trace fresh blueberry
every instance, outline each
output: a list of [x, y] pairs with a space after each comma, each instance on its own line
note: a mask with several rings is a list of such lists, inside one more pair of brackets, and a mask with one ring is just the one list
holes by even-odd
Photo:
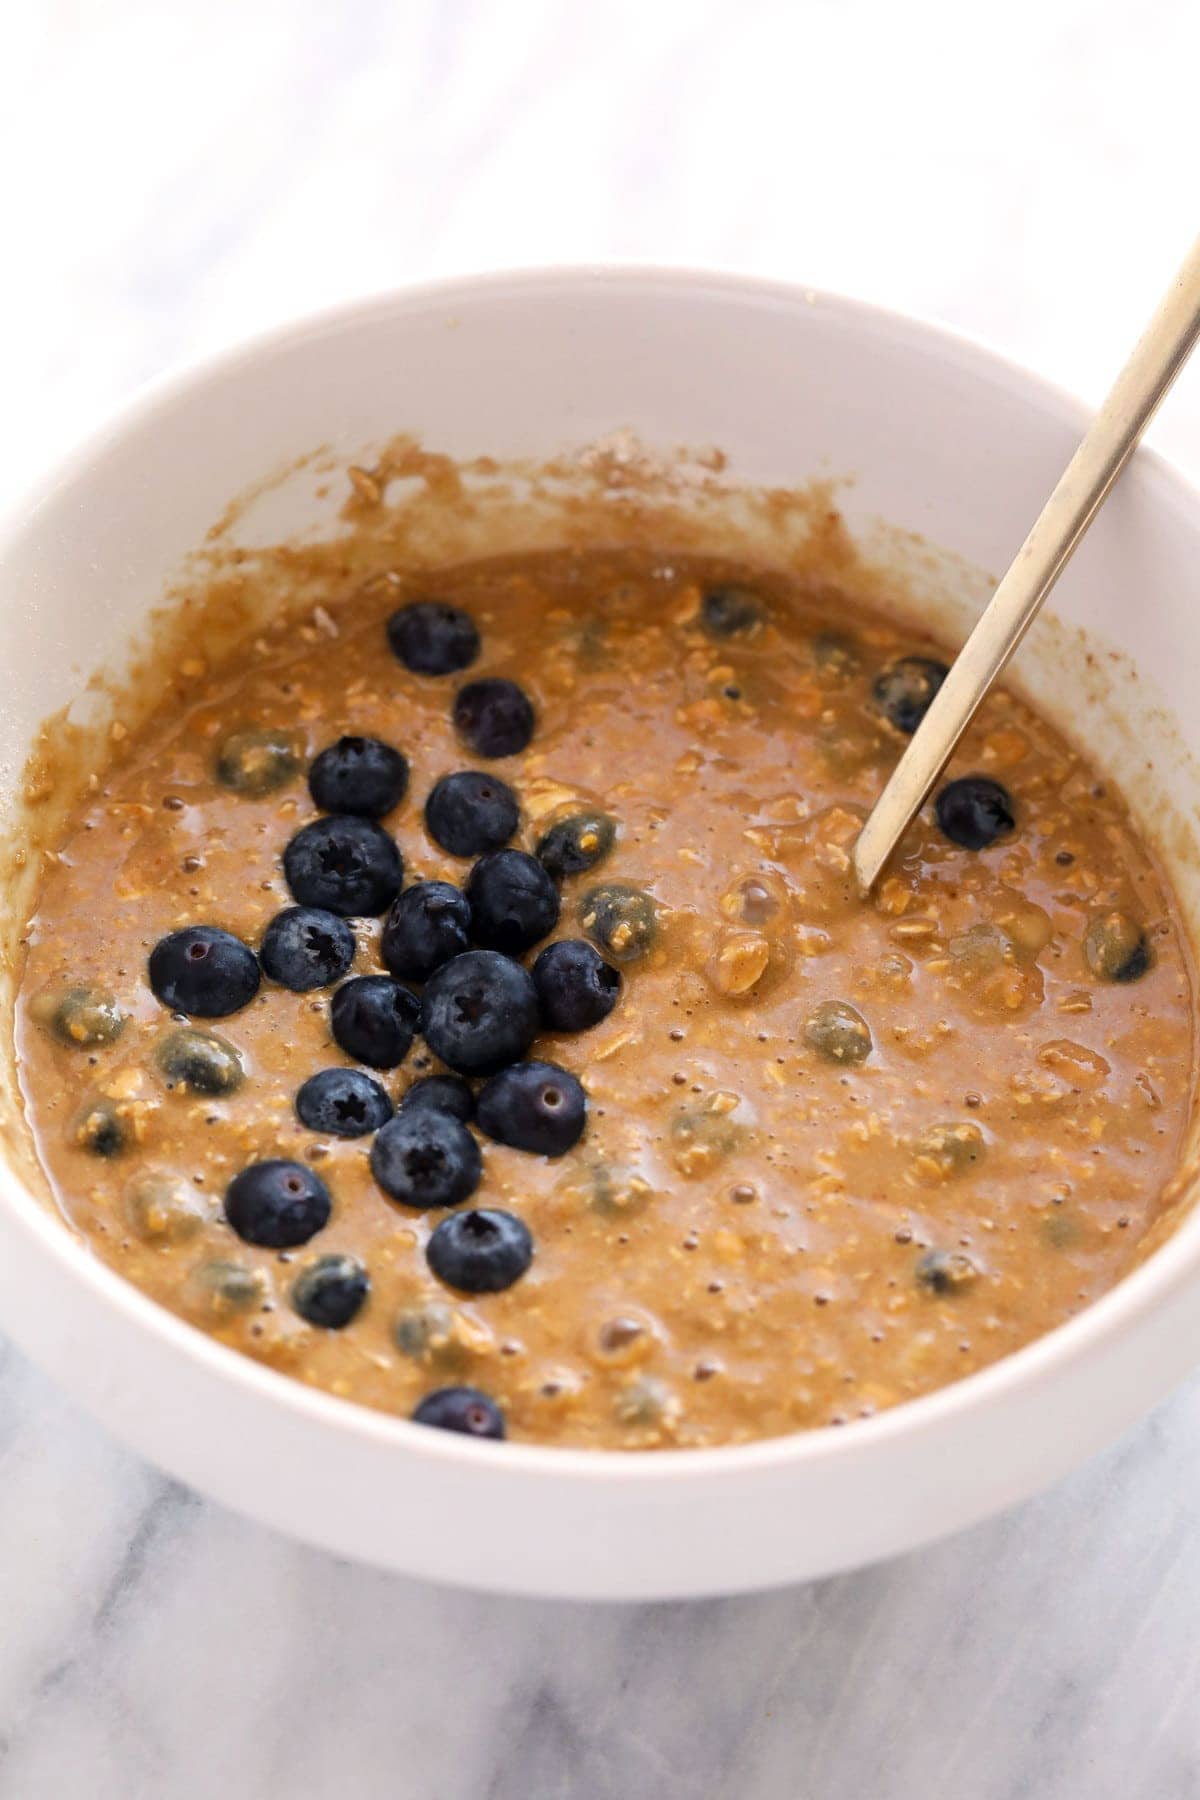
[[484, 1439], [501, 1440], [505, 1438], [505, 1423], [503, 1413], [494, 1401], [477, 1389], [463, 1386], [438, 1389], [425, 1396], [412, 1413], [412, 1420], [420, 1424]]
[[412, 980], [424, 980], [445, 963], [468, 948], [470, 937], [471, 909], [462, 891], [443, 881], [426, 881], [413, 884], [396, 898], [385, 922], [380, 945], [383, 962], [395, 975]]
[[307, 1323], [324, 1329], [339, 1330], [350, 1324], [360, 1311], [367, 1298], [370, 1285], [366, 1270], [356, 1258], [346, 1254], [330, 1254], [319, 1258], [298, 1276], [291, 1290], [292, 1306]]
[[985, 776], [971, 775], [952, 781], [938, 794], [935, 805], [936, 818], [941, 831], [952, 842], [973, 851], [983, 850], [999, 838], [1012, 832], [1015, 826], [1013, 803], [1006, 789], [999, 783]]
[[526, 748], [533, 735], [535, 721], [532, 705], [522, 690], [511, 679], [487, 678], [467, 684], [456, 695], [453, 711], [454, 724], [465, 742], [482, 757], [500, 758], [519, 753]]
[[446, 1114], [465, 1124], [473, 1119], [475, 1108], [474, 1096], [470, 1087], [461, 1077], [449, 1075], [432, 1075], [417, 1080], [403, 1094], [397, 1104], [397, 1113], [404, 1115], [417, 1111], [430, 1110]]
[[194, 1094], [210, 1097], [226, 1096], [241, 1087], [245, 1072], [240, 1054], [234, 1046], [215, 1033], [202, 1032], [189, 1027], [179, 1027], [168, 1034], [157, 1046], [154, 1057], [169, 1086], [182, 1086]]
[[210, 1017], [226, 1016], [240, 1010], [254, 998], [260, 984], [259, 962], [252, 951], [239, 939], [218, 927], [194, 926], [178, 930], [161, 939], [150, 953], [148, 969], [151, 988], [159, 1001], [173, 1011], [191, 1016]]
[[492, 1077], [483, 1087], [477, 1102], [477, 1121], [481, 1130], [498, 1142], [536, 1154], [562, 1156], [578, 1142], [586, 1121], [586, 1094], [576, 1077], [555, 1065], [537, 1060], [514, 1064]]
[[289, 783], [297, 775], [300, 765], [299, 747], [293, 733], [268, 727], [237, 732], [224, 740], [218, 752], [215, 768], [216, 778], [220, 784], [245, 797], [260, 798]]
[[392, 1102], [380, 1084], [360, 1070], [335, 1067], [319, 1071], [305, 1081], [296, 1094], [295, 1109], [300, 1122], [313, 1131], [349, 1138], [364, 1136], [376, 1131], [392, 1117]]
[[356, 946], [354, 934], [344, 921], [331, 912], [311, 907], [295, 906], [282, 910], [268, 925], [260, 947], [259, 958], [263, 969], [270, 979], [294, 992], [303, 992], [332, 984], [344, 976], [353, 962]]
[[489, 1074], [522, 1057], [537, 1033], [539, 1020], [536, 992], [530, 975], [522, 966], [495, 952], [478, 950], [455, 957], [432, 976], [424, 990], [422, 1005], [422, 1030], [429, 1048], [451, 1068], [465, 1075]]
[[722, 639], [751, 634], [761, 622], [763, 609], [760, 599], [751, 589], [732, 583], [714, 585], [704, 593], [701, 605], [701, 622], [704, 630], [712, 637]]
[[558, 922], [561, 904], [556, 885], [537, 859], [520, 850], [502, 849], [488, 853], [474, 865], [465, 888], [471, 911], [472, 935], [480, 945], [514, 955], [528, 949], [550, 933]]
[[626, 884], [613, 882], [592, 888], [583, 895], [579, 904], [580, 922], [587, 935], [617, 963], [628, 963], [638, 960], [650, 950], [658, 934], [658, 912], [653, 898], [645, 891]]
[[403, 873], [402, 857], [393, 839], [377, 824], [354, 816], [332, 815], [305, 826], [289, 842], [284, 852], [284, 871], [293, 896], [301, 905], [325, 909], [340, 916], [374, 916], [384, 912], [400, 889]]
[[387, 636], [393, 653], [411, 671], [431, 675], [442, 675], [467, 668], [479, 654], [480, 640], [476, 626], [468, 614], [461, 609], [443, 602], [425, 601], [411, 603], [393, 613], [387, 624]]
[[408, 762], [401, 752], [378, 739], [359, 736], [343, 736], [316, 756], [309, 772], [309, 787], [314, 803], [324, 812], [378, 820], [397, 806], [407, 790], [409, 775]]
[[250, 1164], [233, 1178], [225, 1192], [225, 1215], [236, 1234], [246, 1242], [273, 1249], [294, 1248], [306, 1243], [328, 1223], [331, 1211], [330, 1193], [317, 1175], [302, 1163], [281, 1159], [269, 1159]]
[[353, 978], [338, 988], [332, 999], [330, 1013], [332, 1034], [339, 1047], [349, 1056], [372, 1067], [389, 1068], [399, 1065], [407, 1054], [412, 1042], [420, 1015], [420, 1003], [412, 992], [390, 976], [368, 975]]
[[371, 1147], [370, 1166], [377, 1184], [393, 1199], [416, 1210], [456, 1205], [473, 1193], [481, 1178], [482, 1164], [478, 1143], [462, 1122], [446, 1113], [419, 1107], [397, 1115], [379, 1131]]
[[949, 672], [948, 667], [939, 661], [922, 657], [903, 657], [888, 665], [879, 672], [873, 685], [874, 700], [891, 724], [907, 735], [913, 735]]
[[425, 821], [430, 837], [453, 856], [477, 856], [506, 844], [515, 832], [519, 821], [519, 807], [513, 790], [497, 778], [476, 770], [467, 770], [441, 777], [431, 791], [425, 806]]
[[523, 1222], [511, 1213], [497, 1209], [474, 1209], [450, 1214], [435, 1228], [426, 1246], [426, 1258], [432, 1273], [447, 1285], [467, 1293], [499, 1292], [509, 1287], [529, 1269], [534, 1251], [532, 1236]]
[[590, 943], [575, 939], [561, 940], [546, 947], [537, 957], [531, 971], [544, 1027], [555, 1032], [579, 1032], [597, 1024], [611, 1012], [620, 993], [622, 978], [620, 972], [604, 961]]
[[559, 880], [591, 869], [608, 855], [615, 841], [616, 829], [613, 819], [599, 812], [580, 812], [559, 820], [538, 841], [536, 852], [538, 859], [554, 879]]

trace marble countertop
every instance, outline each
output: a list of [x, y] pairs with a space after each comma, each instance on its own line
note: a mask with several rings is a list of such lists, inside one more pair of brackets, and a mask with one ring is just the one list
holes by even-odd
[[[295, 312], [407, 279], [497, 264], [620, 258], [711, 264], [801, 279], [916, 311], [981, 337], [1096, 400], [1195, 231], [1197, 9], [1181, 0], [1012, 0], [997, 13], [948, 0], [611, 0], [602, 8], [535, 0], [211, 0], [202, 8], [164, 0], [44, 0], [0, 15], [0, 161], [7, 270], [0, 291], [6, 405], [0, 483], [6, 493], [158, 370]], [[1200, 1534], [1190, 1530], [1200, 1484], [1200, 1381], [1192, 1383], [1111, 1451], [1049, 1495], [930, 1552], [769, 1597], [609, 1609], [472, 1597], [377, 1574], [290, 1544], [170, 1484], [115, 1444], [9, 1348], [0, 1369], [0, 1800], [317, 1800], [349, 1794], [418, 1800], [691, 1799], [1193, 1800], [1200, 1791]], [[1200, 371], [1191, 372], [1154, 428], [1157, 445], [1200, 477]]]

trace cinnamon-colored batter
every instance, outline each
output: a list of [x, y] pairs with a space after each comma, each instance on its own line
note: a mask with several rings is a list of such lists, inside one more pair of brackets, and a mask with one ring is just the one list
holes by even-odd
[[[1192, 1005], [1187, 956], [1173, 899], [1114, 789], [1056, 732], [1008, 693], [989, 699], [948, 772], [993, 777], [1013, 798], [1015, 828], [979, 852], [948, 842], [927, 808], [869, 904], [855, 898], [847, 851], [905, 738], [874, 697], [877, 675], [899, 657], [939, 651], [786, 575], [672, 556], [596, 550], [474, 563], [413, 582], [394, 574], [328, 597], [311, 623], [282, 618], [221, 675], [196, 674], [77, 814], [28, 928], [19, 1035], [23, 1090], [40, 1154], [64, 1212], [112, 1267], [201, 1328], [298, 1379], [403, 1417], [433, 1388], [468, 1383], [498, 1402], [512, 1438], [620, 1448], [733, 1443], [866, 1416], [981, 1368], [1075, 1314], [1129, 1270], [1180, 1152], [1192, 1087]], [[295, 1091], [312, 1072], [347, 1061], [329, 1036], [329, 991], [298, 993], [268, 983], [233, 1017], [193, 1023], [232, 1044], [248, 1072], [237, 1092], [213, 1099], [166, 1082], [157, 1053], [174, 1022], [147, 985], [147, 954], [166, 933], [194, 923], [222, 925], [254, 948], [289, 896], [279, 859], [287, 840], [316, 813], [304, 781], [310, 758], [344, 733], [371, 734], [402, 750], [412, 766], [408, 796], [384, 822], [403, 850], [407, 878], [464, 882], [469, 868], [426, 835], [421, 808], [434, 781], [457, 768], [490, 767], [516, 790], [522, 812], [515, 845], [531, 851], [554, 818], [588, 807], [616, 820], [616, 845], [595, 872], [565, 878], [559, 937], [586, 935], [587, 894], [599, 882], [626, 882], [654, 897], [659, 929], [606, 1020], [579, 1035], [540, 1039], [532, 1052], [577, 1073], [588, 1092], [588, 1126], [577, 1148], [554, 1160], [483, 1140], [484, 1179], [468, 1204], [510, 1210], [533, 1232], [533, 1266], [505, 1292], [463, 1298], [432, 1276], [422, 1249], [438, 1217], [397, 1208], [371, 1179], [368, 1139], [321, 1137], [294, 1115]], [[269, 1156], [311, 1162], [334, 1197], [332, 1222], [305, 1248], [278, 1253], [240, 1242], [221, 1213], [227, 1183], [249, 1162]], [[388, 652], [384, 622], [404, 598], [450, 598], [476, 620], [483, 651], [464, 675], [417, 676]], [[463, 748], [449, 713], [464, 680], [511, 676], [533, 700], [537, 727], [527, 751], [489, 765]], [[344, 1330], [307, 1325], [291, 1306], [291, 1286], [316, 1256], [356, 1255], [371, 1281], [367, 1305]], [[235, 793], [216, 778], [221, 747], [237, 732], [281, 732], [295, 771], [263, 794]], [[722, 637], [704, 626], [703, 595], [732, 581], [751, 595], [753, 618]], [[380, 1077], [393, 1097], [438, 1066], [418, 1037], [402, 1067]], [[377, 970], [380, 920], [358, 920], [355, 974]], [[103, 1119], [118, 1117], [124, 1146], [104, 1155]]]

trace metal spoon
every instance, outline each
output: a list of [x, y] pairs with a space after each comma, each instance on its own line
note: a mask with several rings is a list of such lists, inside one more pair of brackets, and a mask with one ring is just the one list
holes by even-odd
[[982, 700], [1011, 658], [1200, 336], [1200, 242], [1198, 238], [1013, 562], [967, 640], [885, 786], [854, 845], [852, 859], [860, 894], [866, 898], [905, 830], [919, 810]]

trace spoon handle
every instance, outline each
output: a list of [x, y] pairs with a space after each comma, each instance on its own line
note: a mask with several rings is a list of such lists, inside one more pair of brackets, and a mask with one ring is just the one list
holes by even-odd
[[860, 895], [866, 896], [925, 799], [985, 695], [1017, 648], [1200, 336], [1200, 244], [1197, 240], [988, 605], [960, 651], [950, 671], [884, 787], [855, 844], [852, 857]]

